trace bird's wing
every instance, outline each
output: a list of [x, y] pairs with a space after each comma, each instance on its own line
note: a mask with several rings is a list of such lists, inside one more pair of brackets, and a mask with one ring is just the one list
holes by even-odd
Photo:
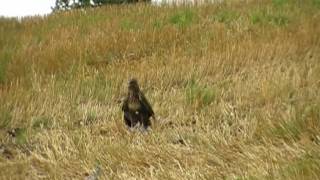
[[128, 98], [127, 97], [123, 100], [122, 104], [122, 108], [121, 106], [122, 111], [126, 111], [128, 108]]
[[139, 94], [139, 99], [141, 103], [146, 110], [149, 114], [150, 116], [154, 116], [154, 112], [150, 104], [146, 98], [145, 97], [143, 93], [141, 91]]

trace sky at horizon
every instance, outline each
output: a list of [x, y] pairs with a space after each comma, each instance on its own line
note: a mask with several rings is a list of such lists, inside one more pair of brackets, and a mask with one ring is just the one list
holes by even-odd
[[55, 3], [55, 0], [0, 0], [0, 16], [9, 17], [22, 17], [26, 16], [45, 15], [51, 13], [52, 9], [50, 8], [53, 7]]
[[[22, 17], [29, 16], [44, 15], [48, 14], [52, 12], [52, 8], [55, 4], [55, 0], [0, 0], [0, 17], [4, 16], [5, 17]], [[151, 0], [151, 4], [159, 5], [163, 3], [170, 3], [168, 4], [175, 2], [177, 3], [186, 2], [192, 3], [197, 2], [201, 2], [204, 0]], [[213, 2], [217, 1], [218, 2], [222, 0], [212, 0]]]

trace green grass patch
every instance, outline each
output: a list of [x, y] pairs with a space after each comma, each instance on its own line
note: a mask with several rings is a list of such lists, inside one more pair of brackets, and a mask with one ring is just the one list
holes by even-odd
[[290, 118], [292, 119], [280, 119], [275, 128], [272, 129], [271, 132], [274, 136], [290, 141], [296, 141], [300, 139], [300, 135], [303, 133], [307, 132], [314, 136], [318, 135], [316, 130], [320, 130], [320, 105], [316, 104], [312, 105], [308, 104], [302, 104], [304, 105], [295, 106], [292, 111]]
[[193, 78], [188, 84], [186, 88], [186, 99], [188, 104], [193, 105], [197, 107], [200, 107], [208, 105], [214, 101], [216, 97], [216, 92], [214, 89], [204, 86], [199, 85]]
[[0, 60], [0, 84], [4, 84], [6, 79], [6, 70], [8, 62], [9, 61], [5, 59], [1, 59], [3, 60]]
[[185, 27], [191, 25], [194, 21], [196, 17], [196, 15], [191, 9], [187, 9], [178, 12], [170, 17], [169, 22], [172, 24], [176, 25], [180, 27]]
[[281, 26], [285, 26], [289, 24], [290, 20], [288, 16], [284, 14], [279, 12], [277, 13], [268, 13], [268, 12], [264, 10], [261, 10], [253, 12], [250, 16], [251, 22], [251, 23], [255, 25], [268, 25]]
[[94, 111], [88, 111], [85, 116], [84, 123], [86, 125], [88, 125], [93, 124], [97, 121], [98, 117], [97, 113]]
[[312, 2], [315, 7], [320, 8], [320, 0], [313, 0]]
[[282, 7], [289, 3], [289, 0], [272, 0], [272, 4], [276, 7]]
[[83, 80], [79, 85], [78, 96], [80, 96], [82, 100], [94, 99], [98, 101], [104, 102], [108, 100], [108, 98], [112, 95], [113, 91], [113, 87], [115, 87], [115, 84], [112, 83], [112, 81], [108, 80], [101, 74], [100, 74], [95, 77], [91, 79]]
[[122, 20], [120, 24], [120, 26], [122, 30], [131, 31], [138, 30], [140, 27], [140, 25], [135, 21], [134, 20], [125, 18], [125, 19]]
[[13, 54], [10, 50], [6, 50], [8, 51], [2, 52], [0, 50], [0, 84], [4, 84], [7, 80], [6, 81], [7, 69], [9, 63], [12, 58], [12, 54]]
[[50, 117], [44, 116], [38, 116], [40, 117], [36, 117], [32, 119], [32, 127], [35, 129], [49, 129], [53, 127], [52, 119]]
[[154, 20], [153, 24], [152, 24], [155, 29], [160, 29], [165, 25], [163, 21], [158, 19], [157, 19], [155, 20]]
[[27, 130], [24, 128], [17, 128], [15, 131], [15, 140], [16, 144], [21, 145], [23, 145], [27, 143], [27, 138], [28, 140], [27, 135]]
[[288, 120], [280, 123], [273, 129], [271, 134], [273, 134], [277, 137], [282, 138], [286, 140], [298, 140], [300, 135], [302, 132], [302, 127], [303, 123], [301, 121], [293, 120]]
[[306, 154], [299, 158], [297, 158], [293, 161], [289, 163], [288, 162], [284, 164], [284, 168], [281, 168], [280, 172], [279, 172], [281, 177], [283, 177], [283, 179], [318, 179], [318, 173], [320, 170], [320, 159], [319, 152], [313, 152]]
[[216, 14], [214, 16], [214, 20], [221, 23], [225, 23], [228, 24], [232, 22], [237, 20], [239, 16], [237, 12], [229, 10], [223, 10], [221, 11], [220, 11]]
[[12, 116], [10, 111], [6, 109], [1, 109], [0, 112], [0, 129], [4, 129], [10, 126], [12, 120]]

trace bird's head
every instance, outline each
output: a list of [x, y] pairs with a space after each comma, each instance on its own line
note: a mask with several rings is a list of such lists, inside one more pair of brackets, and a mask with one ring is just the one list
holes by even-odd
[[138, 83], [136, 79], [133, 78], [129, 80], [128, 84], [128, 88], [129, 92], [138, 93], [140, 91]]

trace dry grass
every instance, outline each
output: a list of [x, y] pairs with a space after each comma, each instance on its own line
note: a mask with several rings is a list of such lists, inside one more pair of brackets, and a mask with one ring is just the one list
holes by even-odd
[[[275, 0], [271, 1], [234, 2], [193, 7], [154, 7], [143, 4], [124, 6], [113, 6], [54, 14], [44, 18], [27, 18], [19, 22], [12, 19], [0, 19], [0, 179], [80, 179], [98, 172], [100, 179], [316, 179], [320, 179], [320, 18], [320, 4], [318, 0], [305, 1]], [[152, 132], [146, 134], [126, 131], [118, 101], [125, 93], [127, 79], [136, 76], [153, 106], [157, 116]], [[20, 128], [15, 137], [8, 136], [7, 130]]]

